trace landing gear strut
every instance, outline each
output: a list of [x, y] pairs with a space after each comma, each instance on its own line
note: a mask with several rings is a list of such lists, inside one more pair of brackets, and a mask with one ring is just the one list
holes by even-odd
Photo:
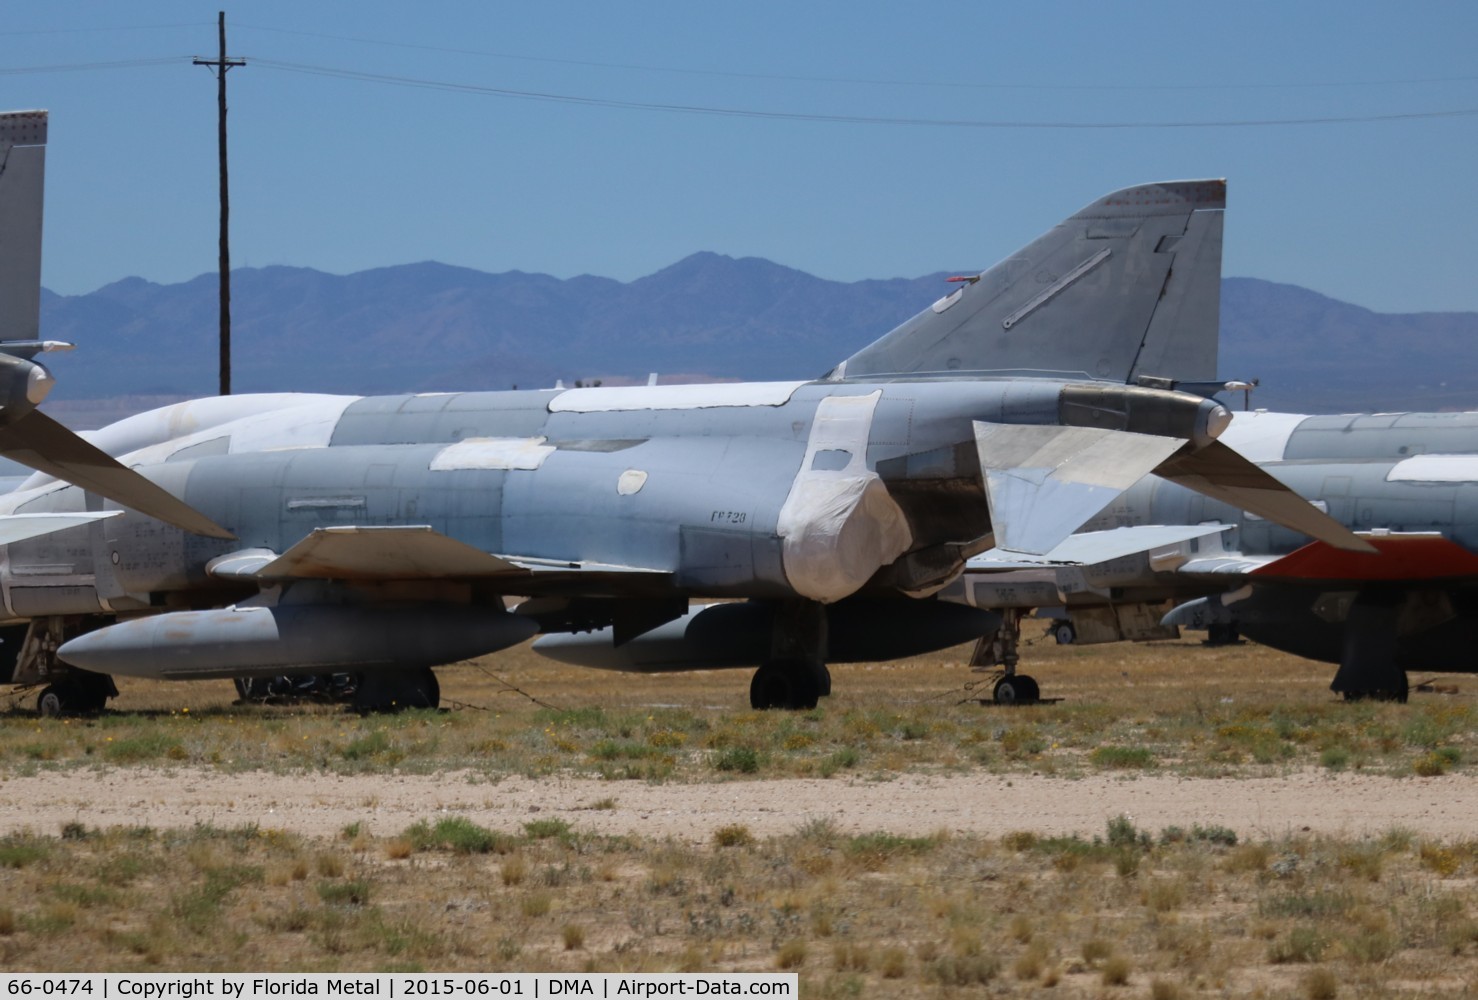
[[283, 675], [272, 677], [235, 677], [233, 683], [241, 701], [262, 703], [270, 701], [289, 702], [307, 699], [330, 703], [352, 702], [360, 682], [360, 675], [342, 672], [333, 674], [303, 675]]
[[1408, 702], [1409, 682], [1405, 671], [1397, 663], [1398, 609], [1393, 601], [1360, 595], [1351, 606], [1344, 625], [1344, 643], [1340, 667], [1331, 684], [1331, 689], [1348, 701], [1368, 700]]
[[64, 642], [96, 626], [100, 620], [77, 617], [45, 616], [32, 619], [28, 624], [0, 629], [0, 645], [5, 655], [0, 657], [0, 681], [20, 685], [43, 685], [36, 704], [37, 712], [44, 717], [101, 713], [109, 699], [119, 694], [111, 677], [71, 666], [59, 660], [55, 652]]
[[792, 601], [777, 605], [772, 626], [771, 655], [757, 670], [751, 681], [750, 704], [756, 710], [772, 709], [807, 710], [815, 708], [819, 699], [831, 694], [831, 676], [824, 661], [827, 647], [827, 620], [824, 606], [814, 601]]
[[1036, 704], [1040, 699], [1040, 689], [1036, 680], [1028, 675], [1018, 674], [1016, 670], [1019, 659], [1018, 651], [1022, 613], [1020, 609], [1004, 609], [1002, 613], [1002, 623], [995, 633], [979, 637], [970, 661], [971, 670], [980, 671], [1000, 670], [1002, 676], [996, 681], [993, 691], [993, 698], [996, 704]]

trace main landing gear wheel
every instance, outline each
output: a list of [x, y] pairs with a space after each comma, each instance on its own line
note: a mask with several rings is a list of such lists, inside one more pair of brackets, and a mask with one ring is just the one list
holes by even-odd
[[108, 698], [116, 696], [117, 690], [109, 676], [76, 670], [43, 689], [38, 698], [37, 711], [41, 716], [51, 718], [99, 713], [105, 708]]
[[437, 708], [439, 704], [439, 682], [430, 667], [408, 670], [389, 670], [369, 672], [363, 675], [354, 697], [353, 707], [362, 712], [394, 712], [415, 708]]
[[1003, 705], [1018, 704], [1034, 704], [1040, 700], [1040, 688], [1035, 679], [1027, 675], [1013, 674], [1002, 677], [995, 685], [993, 695], [995, 703]]
[[1239, 628], [1235, 623], [1212, 623], [1207, 626], [1207, 637], [1204, 645], [1213, 646], [1220, 646], [1240, 644], [1241, 640]]
[[759, 710], [778, 708], [793, 710], [807, 710], [815, 708], [819, 698], [830, 693], [830, 673], [824, 664], [790, 660], [773, 660], [763, 663], [751, 680], [750, 701], [752, 708]]
[[1076, 638], [1076, 632], [1074, 626], [1069, 622], [1063, 622], [1054, 626], [1052, 630], [1052, 634], [1057, 645], [1069, 645], [1073, 644]]

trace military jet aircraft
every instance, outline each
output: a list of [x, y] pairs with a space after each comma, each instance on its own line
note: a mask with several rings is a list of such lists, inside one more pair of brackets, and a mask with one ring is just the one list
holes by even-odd
[[963, 576], [943, 591], [940, 598], [1004, 613], [1003, 626], [982, 640], [980, 661], [1007, 668], [997, 687], [997, 700], [1031, 700], [1040, 689], [1032, 678], [1013, 670], [1020, 614], [1033, 608], [1052, 607], [1084, 642], [1173, 638], [1183, 626], [1228, 639], [1243, 634], [1273, 648], [1339, 665], [1330, 688], [1347, 699], [1378, 698], [1406, 701], [1409, 669], [1466, 673], [1478, 671], [1470, 650], [1478, 636], [1478, 412], [1311, 416], [1260, 411], [1236, 415], [1223, 440], [1369, 541], [1380, 554], [1344, 552], [1152, 476], [1128, 490], [1054, 551], [1038, 557], [995, 550], [972, 557]]
[[[755, 707], [808, 707], [830, 690], [826, 660], [879, 605], [906, 607], [916, 623], [910, 652], [943, 647], [995, 623], [991, 613], [908, 598], [938, 591], [977, 553], [995, 546], [1047, 552], [1137, 479], [1152, 470], [1351, 549], [1370, 547], [1216, 441], [1230, 416], [1217, 402], [1180, 390], [1160, 372], [1206, 372], [1215, 361], [1177, 331], [1216, 315], [1224, 182], [1146, 184], [1103, 196], [998, 266], [961, 280], [956, 290], [819, 379], [807, 381], [357, 397], [275, 394], [195, 400], [126, 419], [79, 440], [43, 441], [6, 451], [42, 470], [0, 502], [5, 517], [66, 513], [95, 521], [7, 544], [0, 567], [0, 597], [18, 655], [11, 680], [47, 682], [42, 709], [97, 708], [116, 674], [177, 679], [359, 672], [362, 708], [437, 704], [434, 666], [498, 651], [535, 634], [610, 628], [618, 644], [682, 616], [695, 596], [748, 600], [742, 634], [761, 638], [750, 698]], [[125, 477], [105, 478], [52, 457], [52, 444], [115, 456]]]

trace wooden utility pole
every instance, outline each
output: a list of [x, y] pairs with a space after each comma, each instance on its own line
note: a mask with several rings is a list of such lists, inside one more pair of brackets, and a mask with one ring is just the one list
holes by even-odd
[[218, 17], [219, 51], [216, 60], [194, 58], [194, 64], [212, 67], [218, 79], [218, 139], [220, 206], [219, 252], [220, 363], [219, 393], [228, 396], [231, 392], [230, 360], [230, 284], [228, 228], [229, 218], [229, 200], [227, 154], [227, 125], [226, 75], [230, 68], [245, 65], [245, 60], [228, 58], [226, 52], [225, 13], [221, 10]]

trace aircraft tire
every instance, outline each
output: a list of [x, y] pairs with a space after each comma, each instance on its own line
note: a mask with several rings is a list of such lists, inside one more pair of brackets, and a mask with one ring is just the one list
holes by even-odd
[[1003, 705], [1036, 703], [1040, 698], [1040, 689], [1038, 683], [1031, 676], [1018, 674], [1003, 677], [996, 683], [993, 693], [994, 703]]
[[767, 661], [756, 670], [751, 680], [750, 693], [750, 704], [754, 710], [765, 710], [782, 706], [789, 695], [788, 685], [782, 669], [775, 661]]
[[78, 672], [75, 679], [69, 678], [47, 686], [38, 696], [37, 711], [42, 717], [51, 718], [95, 714], [104, 710], [108, 698], [117, 692], [109, 677], [102, 675]]
[[823, 690], [824, 682], [829, 676], [824, 665], [809, 663], [792, 663], [789, 675], [789, 696], [783, 707], [789, 710], [810, 710], [816, 707]]
[[758, 710], [777, 708], [791, 710], [807, 710], [815, 708], [824, 691], [829, 694], [830, 675], [824, 664], [813, 664], [792, 660], [770, 660], [756, 670], [751, 682], [750, 697], [751, 708]]
[[1207, 626], [1207, 637], [1205, 644], [1211, 646], [1233, 645], [1241, 642], [1240, 632], [1236, 624], [1228, 623], [1212, 623]]
[[419, 707], [423, 707], [435, 709], [439, 708], [440, 696], [439, 680], [431, 668], [425, 668], [420, 681], [421, 688], [424, 690], [427, 703]]
[[109, 694], [107, 690], [96, 685], [90, 685], [83, 687], [74, 687], [71, 691], [68, 698], [71, 708], [71, 714], [96, 714], [102, 712], [105, 708]]
[[1393, 690], [1372, 690], [1350, 691], [1344, 692], [1343, 699], [1348, 702], [1368, 700], [1379, 701], [1391, 701], [1403, 704], [1407, 703], [1409, 699], [1409, 681], [1405, 671], [1401, 671], [1399, 679]]
[[43, 689], [38, 697], [37, 706], [38, 714], [45, 718], [57, 718], [67, 714], [70, 708], [65, 697], [64, 689], [58, 685], [50, 685]]
[[439, 682], [430, 667], [414, 670], [390, 671], [378, 671], [365, 674], [354, 696], [354, 707], [362, 712], [394, 712], [415, 708], [439, 708]]
[[1063, 622], [1058, 624], [1053, 628], [1052, 633], [1056, 644], [1061, 645], [1069, 645], [1073, 644], [1076, 638], [1076, 632], [1074, 626], [1069, 622]]
[[1017, 680], [1020, 691], [1020, 699], [1023, 704], [1036, 704], [1040, 699], [1040, 688], [1038, 682], [1032, 677], [1028, 675], [1017, 675]]
[[823, 663], [818, 663], [816, 667], [817, 676], [819, 688], [818, 693], [820, 697], [829, 697], [832, 692], [832, 678], [828, 667]]

